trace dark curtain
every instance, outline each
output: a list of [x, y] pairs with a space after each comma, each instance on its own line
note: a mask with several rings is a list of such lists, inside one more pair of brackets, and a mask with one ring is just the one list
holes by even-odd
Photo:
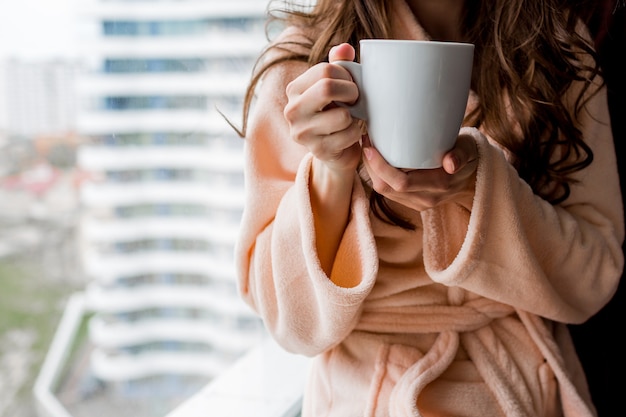
[[[583, 325], [569, 326], [578, 353], [586, 373], [592, 397], [598, 411], [599, 417], [613, 417], [626, 416], [626, 291], [623, 276], [618, 291], [608, 305]], [[622, 0], [598, 1], [598, 7], [589, 21], [589, 27], [595, 39], [608, 92], [608, 100], [621, 180], [622, 198], [626, 195], [625, 187], [626, 179], [626, 62], [626, 2]]]

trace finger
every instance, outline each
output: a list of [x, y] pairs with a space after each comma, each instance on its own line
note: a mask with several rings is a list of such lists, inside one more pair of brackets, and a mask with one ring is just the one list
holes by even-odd
[[343, 107], [333, 107], [321, 112], [316, 113], [310, 121], [316, 126], [315, 130], [317, 135], [323, 136], [328, 135], [347, 129], [352, 125], [356, 125], [358, 123], [356, 119], [352, 118], [348, 109]]
[[389, 165], [378, 151], [373, 146], [368, 146], [368, 141], [365, 139], [363, 149], [365, 164], [369, 171], [373, 174], [372, 177], [374, 188], [382, 194], [416, 192], [439, 192], [447, 187], [449, 176], [442, 168], [428, 169], [399, 169]]
[[324, 64], [318, 64], [287, 85], [286, 94], [289, 100], [289, 106], [292, 107], [289, 111], [294, 110], [296, 115], [301, 114], [305, 115], [321, 111], [334, 102], [354, 102], [358, 97], [358, 88], [351, 80], [349, 72], [343, 68], [336, 65]]
[[329, 53], [329, 62], [333, 62], [338, 60], [349, 61], [353, 61], [356, 55], [355, 50], [350, 44], [346, 43], [342, 43], [342, 44], [334, 46]]
[[476, 143], [472, 137], [468, 135], [460, 135], [457, 140], [454, 147], [444, 155], [443, 162], [443, 169], [449, 174], [453, 174], [460, 171], [469, 164], [476, 161], [478, 156]]
[[350, 73], [345, 69], [337, 65], [333, 65], [326, 63], [319, 63], [310, 68], [288, 84], [286, 90], [288, 95], [297, 95], [301, 94], [322, 79], [331, 79], [351, 81], [352, 79]]
[[401, 191], [406, 189], [408, 185], [408, 178], [405, 172], [389, 165], [379, 152], [370, 144], [369, 140], [366, 136], [363, 141], [363, 148], [364, 162], [369, 172], [372, 179], [374, 188], [379, 192], [383, 194], [389, 191]]
[[[337, 102], [350, 104], [358, 100], [359, 92], [357, 85], [351, 81], [323, 78], [317, 82], [302, 95], [303, 99], [307, 100], [311, 104], [310, 108], [315, 109], [315, 111], [321, 111], [327, 108], [328, 105]], [[316, 108], [312, 105], [315, 103], [320, 103], [324, 106]]]
[[[352, 103], [358, 98], [358, 89], [354, 83], [345, 81], [337, 81], [331, 82], [322, 80], [301, 94], [289, 97], [289, 100], [284, 110], [284, 118], [292, 124], [296, 124], [300, 121], [305, 121], [310, 120], [318, 114], [338, 108], [334, 103], [339, 102]], [[345, 108], [341, 113], [344, 117], [349, 116], [349, 112]], [[337, 127], [331, 125], [332, 131], [337, 130]]]
[[320, 140], [315, 140], [310, 143], [309, 148], [316, 157], [323, 160], [331, 160], [336, 159], [342, 155], [346, 150], [357, 145], [361, 136], [360, 127], [356, 121], [345, 129], [331, 134], [319, 137]]
[[291, 127], [291, 134], [295, 141], [304, 145], [311, 140], [316, 140], [342, 131], [351, 128], [352, 125], [356, 125], [357, 121], [351, 117], [348, 110], [340, 107], [338, 107], [322, 112], [316, 113], [311, 117], [298, 123], [293, 123]]

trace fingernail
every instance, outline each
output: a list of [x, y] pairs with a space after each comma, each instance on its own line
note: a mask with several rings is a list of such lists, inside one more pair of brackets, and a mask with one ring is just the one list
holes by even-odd
[[457, 155], [452, 155], [449, 160], [449, 169], [450, 173], [452, 173], [456, 172], [460, 164], [459, 159]]
[[365, 156], [367, 160], [371, 160], [372, 156], [372, 151], [368, 146], [364, 146], [366, 147], [363, 147], [363, 153]]

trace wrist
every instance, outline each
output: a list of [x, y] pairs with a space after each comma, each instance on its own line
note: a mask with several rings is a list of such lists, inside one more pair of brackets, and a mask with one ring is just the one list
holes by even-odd
[[340, 170], [332, 168], [327, 164], [317, 158], [313, 158], [311, 170], [310, 184], [312, 191], [319, 196], [328, 198], [335, 194], [340, 195], [346, 195], [346, 191], [350, 191], [353, 185], [355, 170]]
[[351, 172], [333, 170], [315, 157], [312, 162], [311, 171], [309, 182], [311, 206], [313, 215], [316, 238], [316, 245], [321, 267], [330, 278], [337, 252], [344, 232], [349, 220], [350, 208], [355, 171]]

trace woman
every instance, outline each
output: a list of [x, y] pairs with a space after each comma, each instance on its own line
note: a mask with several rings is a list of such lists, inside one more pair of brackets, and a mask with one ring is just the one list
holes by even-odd
[[[254, 108], [242, 133], [246, 138], [247, 202], [236, 253], [241, 295], [261, 315], [274, 338], [287, 350], [315, 357], [304, 399], [302, 416], [595, 416], [582, 371], [564, 323], [581, 323], [601, 308], [615, 291], [623, 265], [623, 214], [605, 94], [594, 60], [595, 52], [579, 18], [587, 15], [582, 2], [505, 0], [483, 2], [408, 0], [319, 0], [313, 9], [278, 14], [287, 27], [269, 47], [250, 85], [244, 119], [256, 92]], [[381, 38], [466, 41], [475, 44], [475, 67], [465, 120], [454, 148], [445, 155], [441, 169], [405, 171], [390, 167], [369, 143], [364, 127], [334, 102], [354, 103], [359, 93], [348, 72], [331, 62], [358, 57], [358, 39]]]

